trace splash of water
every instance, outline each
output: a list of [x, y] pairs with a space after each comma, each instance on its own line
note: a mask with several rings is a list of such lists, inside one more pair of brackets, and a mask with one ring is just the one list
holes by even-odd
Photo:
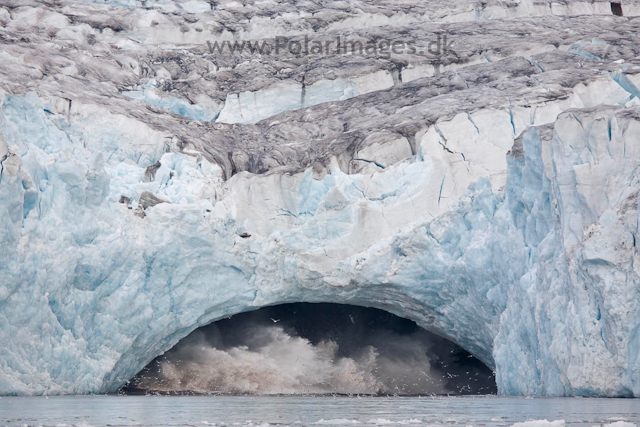
[[291, 304], [264, 308], [254, 312], [241, 314], [196, 330], [168, 352], [154, 361], [133, 380], [129, 389], [165, 392], [189, 392], [235, 394], [316, 394], [335, 393], [358, 394], [432, 394], [495, 393], [495, 381], [489, 369], [453, 343], [417, 327], [414, 323], [380, 310], [332, 304]]
[[374, 346], [365, 346], [347, 357], [338, 355], [340, 346], [334, 341], [326, 340], [314, 345], [307, 339], [290, 335], [280, 326], [256, 326], [251, 329], [252, 336], [246, 340], [246, 345], [220, 349], [211, 345], [203, 334], [198, 335], [158, 362], [157, 369], [146, 372], [137, 381], [137, 387], [147, 390], [213, 392], [229, 394], [272, 394], [337, 393], [362, 394], [397, 393], [403, 385], [406, 392], [418, 387], [416, 392], [439, 393], [447, 392], [441, 381], [430, 376], [429, 362], [424, 352], [405, 348], [412, 357], [411, 361], [381, 356]]

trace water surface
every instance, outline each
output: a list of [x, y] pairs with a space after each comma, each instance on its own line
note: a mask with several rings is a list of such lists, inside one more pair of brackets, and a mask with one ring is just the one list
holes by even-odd
[[120, 426], [140, 425], [149, 426], [255, 426], [267, 424], [278, 426], [345, 425], [360, 427], [387, 425], [508, 426], [516, 422], [531, 420], [565, 420], [566, 425], [606, 425], [623, 420], [640, 425], [640, 399], [530, 398], [509, 398], [493, 396], [459, 397], [392, 397], [268, 396], [252, 397], [230, 396], [98, 396], [25, 397], [0, 397], [0, 425], [21, 426], [59, 426], [63, 425]]

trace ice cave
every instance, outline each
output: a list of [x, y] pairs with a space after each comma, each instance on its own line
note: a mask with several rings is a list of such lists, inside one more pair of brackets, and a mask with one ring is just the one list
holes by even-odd
[[166, 353], [157, 357], [119, 391], [125, 394], [235, 394], [239, 395], [316, 394], [418, 396], [492, 394], [497, 392], [493, 371], [477, 359], [453, 343], [419, 328], [415, 323], [381, 310], [340, 304], [324, 304], [294, 303], [267, 307], [227, 318], [197, 329]]
[[[494, 375], [498, 394], [508, 396], [567, 396], [640, 397], [640, 276], [638, 195], [640, 191], [640, 25], [637, 1], [568, 0], [351, 1], [346, 2], [153, 0], [74, 1], [7, 0], [0, 2], [0, 395], [47, 395], [117, 393], [150, 364], [196, 330], [224, 319], [288, 304], [344, 304], [391, 313], [465, 351]], [[217, 54], [208, 47], [211, 40], [272, 40], [283, 35], [301, 43], [307, 35], [328, 43], [339, 35], [357, 40], [411, 40], [416, 51], [379, 55]], [[428, 45], [445, 34], [453, 44], [448, 52], [428, 53]], [[326, 342], [321, 349], [296, 341], [323, 364], [332, 350]], [[363, 360], [364, 355], [350, 354], [340, 360]], [[248, 343], [223, 349], [239, 353]]]

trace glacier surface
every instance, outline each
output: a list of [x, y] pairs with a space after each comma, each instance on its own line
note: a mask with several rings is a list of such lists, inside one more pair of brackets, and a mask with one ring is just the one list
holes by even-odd
[[[629, 35], [640, 31], [635, 2], [622, 3], [625, 17], [612, 17], [609, 3], [597, 1], [521, 2], [420, 2], [399, 12], [395, 4], [352, 1], [353, 7], [295, 2], [134, 2], [8, 2], [0, 11], [0, 394], [104, 393], [116, 391], [148, 363], [198, 327], [237, 313], [286, 302], [337, 302], [380, 308], [411, 320], [465, 348], [495, 370], [499, 392], [506, 395], [640, 396], [640, 268], [637, 245], [640, 150], [640, 49]], [[440, 31], [458, 39], [457, 57], [404, 56], [395, 60], [377, 57], [281, 58], [217, 57], [206, 53], [206, 37], [298, 35], [311, 32], [329, 37], [342, 32], [380, 38], [398, 33], [427, 44]], [[430, 21], [431, 30], [414, 24]]]

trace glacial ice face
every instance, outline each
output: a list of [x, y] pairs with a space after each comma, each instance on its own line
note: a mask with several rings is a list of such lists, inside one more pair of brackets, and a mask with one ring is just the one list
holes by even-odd
[[[502, 2], [460, 2], [448, 9], [439, 2], [420, 2], [389, 17], [389, 5], [357, 2], [356, 12], [343, 12], [338, 5], [296, 5], [274, 2], [239, 6], [224, 2], [209, 13], [198, 2], [149, 2], [149, 8], [69, 2], [44, 6], [34, 2], [0, 8], [0, 163], [0, 394], [82, 393], [115, 391], [144, 366], [196, 328], [226, 316], [268, 305], [296, 301], [348, 303], [387, 309], [457, 343], [495, 369], [500, 393], [512, 395], [640, 395], [638, 348], [637, 202], [639, 46], [627, 35], [639, 32], [637, 20], [611, 17], [609, 1], [559, 3], [521, 1], [507, 8]], [[401, 35], [425, 42], [444, 31], [469, 48], [452, 57], [405, 56], [394, 62], [379, 58], [230, 58], [210, 56], [200, 44], [213, 36], [230, 37], [222, 21], [245, 37], [311, 33], [325, 37], [352, 30], [362, 37]], [[297, 83], [310, 86], [324, 82], [323, 90], [303, 102]], [[239, 93], [257, 101], [234, 110], [233, 97]], [[344, 93], [346, 81], [367, 83], [356, 92]], [[637, 13], [636, 5], [624, 3], [626, 17]], [[209, 121], [226, 108], [231, 119]], [[427, 20], [432, 30], [414, 24]]]
[[[538, 189], [527, 197], [531, 211], [549, 212], [528, 217], [525, 229], [540, 235], [535, 268], [520, 280], [520, 286], [527, 291], [502, 314], [514, 323], [512, 330], [503, 328], [496, 338], [494, 352], [496, 364], [505, 363], [510, 367], [497, 374], [504, 393], [572, 395], [638, 395], [637, 369], [638, 329], [638, 282], [636, 238], [638, 231], [637, 146], [629, 141], [637, 140], [638, 109], [598, 109], [562, 114], [551, 132], [532, 129], [523, 138], [524, 152], [523, 179]], [[533, 382], [519, 387], [515, 385], [517, 369], [527, 369]], [[555, 362], [543, 366], [536, 360], [550, 360]]]
[[[15, 393], [110, 391], [119, 386], [158, 353], [168, 348], [193, 328], [234, 313], [274, 303], [292, 301], [346, 301], [380, 307], [403, 314], [433, 328], [455, 331], [459, 319], [450, 318], [454, 325], [442, 324], [417, 301], [433, 298], [432, 306], [457, 311], [461, 302], [438, 295], [446, 263], [434, 267], [437, 271], [423, 272], [420, 260], [409, 256], [408, 271], [398, 266], [415, 244], [393, 244], [392, 249], [376, 248], [360, 250], [376, 240], [373, 234], [382, 232], [376, 223], [385, 216], [383, 207], [421, 192], [420, 183], [430, 168], [423, 161], [397, 166], [382, 176], [345, 175], [336, 167], [320, 181], [313, 179], [311, 170], [291, 177], [238, 175], [232, 191], [262, 198], [263, 206], [247, 216], [252, 200], [234, 200], [234, 194], [210, 206], [216, 196], [205, 191], [220, 188], [220, 169], [201, 159], [174, 153], [163, 154], [153, 182], [144, 182], [145, 169], [128, 158], [114, 164], [93, 160], [86, 150], [62, 151], [72, 143], [46, 116], [45, 108], [34, 95], [8, 97], [3, 104], [3, 131], [9, 150], [22, 153], [23, 164], [17, 172], [3, 172], [2, 190], [16, 194], [2, 207], [20, 214], [6, 217], [2, 228], [12, 233], [4, 241], [8, 246], [3, 263], [3, 313], [7, 327], [2, 330], [3, 340], [12, 344], [1, 351], [10, 371], [3, 371], [3, 391]], [[155, 205], [141, 219], [117, 199], [126, 193], [134, 205], [143, 190], [152, 191], [171, 202]], [[488, 226], [494, 196], [484, 183], [478, 189], [481, 206], [473, 221], [481, 231]], [[481, 331], [475, 323], [473, 340], [464, 344], [489, 362], [491, 330]], [[431, 286], [407, 293], [403, 287], [424, 279], [435, 282]], [[397, 284], [380, 287], [394, 268], [400, 272]], [[449, 264], [459, 249], [455, 242], [441, 255]], [[125, 147], [134, 142], [119, 135], [112, 141]], [[24, 143], [20, 135], [29, 135], [42, 145]], [[47, 359], [47, 372], [36, 370], [40, 359]], [[423, 232], [417, 243], [418, 249], [430, 235]], [[244, 184], [256, 186], [255, 192], [244, 193]], [[273, 223], [255, 220], [264, 214], [273, 219]], [[352, 240], [358, 247], [344, 248], [344, 240]], [[368, 254], [384, 257], [368, 264]], [[97, 182], [103, 197], [87, 197], [96, 193]], [[249, 239], [239, 237], [242, 231], [253, 234]], [[362, 212], [359, 204], [373, 204]], [[275, 207], [263, 203], [275, 198]], [[459, 332], [471, 333], [469, 324]], [[489, 273], [481, 264], [477, 272]], [[20, 347], [19, 358], [11, 352]], [[432, 251], [419, 257], [436, 256]], [[79, 135], [88, 130], [75, 128]], [[354, 239], [359, 234], [369, 238]]]
[[[68, 393], [112, 391], [192, 329], [228, 315], [269, 304], [297, 301], [335, 301], [374, 306], [402, 315], [461, 344], [497, 370], [499, 391], [506, 394], [587, 395], [638, 394], [635, 367], [638, 277], [633, 267], [638, 252], [631, 249], [637, 230], [635, 129], [639, 123], [636, 109], [599, 109], [561, 115], [554, 130], [533, 128], [513, 147], [504, 193], [494, 192], [488, 179], [481, 179], [443, 213], [421, 221], [399, 214], [417, 200], [431, 197], [424, 184], [434, 172], [433, 159], [417, 157], [371, 175], [346, 175], [336, 165], [319, 181], [310, 169], [294, 176], [240, 174], [223, 184], [220, 168], [201, 158], [176, 153], [158, 154], [161, 164], [153, 182], [144, 182], [145, 163], [136, 164], [137, 152], [118, 162], [97, 159], [86, 150], [63, 151], [73, 144], [67, 135], [88, 133], [81, 122], [73, 131], [60, 132], [35, 95], [7, 97], [3, 104], [3, 134], [9, 151], [22, 154], [2, 161], [3, 228], [2, 337], [2, 390], [6, 393]], [[168, 201], [147, 209], [142, 219], [117, 200], [126, 193], [134, 208], [142, 191], [151, 191]], [[584, 195], [599, 184], [609, 197], [599, 201]], [[132, 142], [119, 135], [112, 142], [125, 150]], [[578, 216], [586, 229], [572, 227]]]

